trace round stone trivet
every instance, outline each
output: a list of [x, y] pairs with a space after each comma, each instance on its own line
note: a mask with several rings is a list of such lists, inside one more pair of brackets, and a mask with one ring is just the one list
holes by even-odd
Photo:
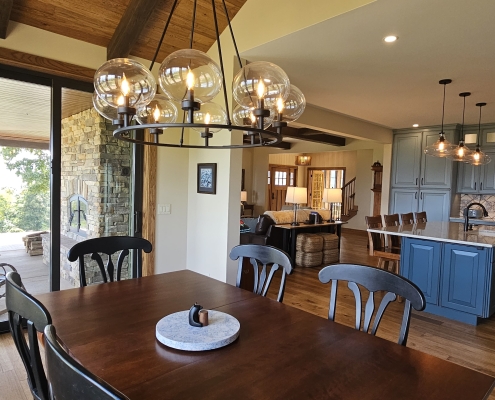
[[156, 339], [165, 345], [179, 350], [196, 351], [202, 351], [215, 349], [226, 346], [236, 340], [239, 335], [240, 325], [239, 321], [231, 315], [218, 311], [208, 310], [208, 326], [204, 327], [194, 327], [189, 324], [189, 310], [168, 315], [160, 320], [156, 326]]

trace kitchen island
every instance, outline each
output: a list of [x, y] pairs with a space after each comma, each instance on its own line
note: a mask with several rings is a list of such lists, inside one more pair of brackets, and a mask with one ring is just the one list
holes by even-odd
[[494, 249], [495, 245], [495, 227], [487, 226], [477, 226], [471, 231], [463, 232], [463, 224], [452, 222], [428, 222], [409, 225], [371, 229], [367, 231], [402, 236], [401, 245], [400, 274], [414, 282], [423, 291], [427, 304], [425, 311], [434, 314], [477, 326], [481, 318], [489, 318], [495, 311]]

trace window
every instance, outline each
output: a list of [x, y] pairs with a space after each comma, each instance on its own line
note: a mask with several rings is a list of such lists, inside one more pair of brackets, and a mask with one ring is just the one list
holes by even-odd
[[278, 186], [286, 186], [287, 184], [287, 172], [279, 171], [275, 171], [274, 184]]

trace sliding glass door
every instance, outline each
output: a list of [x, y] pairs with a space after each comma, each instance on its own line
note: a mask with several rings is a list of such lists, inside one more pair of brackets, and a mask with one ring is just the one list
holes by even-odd
[[[67, 252], [76, 242], [95, 237], [122, 235], [141, 236], [142, 148], [113, 139], [113, 127], [92, 108], [93, 84], [41, 74], [0, 65], [0, 107], [4, 112], [0, 126], [0, 263], [8, 263], [18, 270], [28, 291], [35, 294], [80, 286], [78, 264], [67, 261]], [[142, 275], [136, 257], [133, 253], [123, 272], [124, 279]], [[101, 273], [90, 262], [85, 272], [89, 282], [96, 283], [101, 279]], [[7, 330], [4, 296], [0, 298], [0, 331]], [[4, 292], [4, 277], [0, 268], [0, 297]]]

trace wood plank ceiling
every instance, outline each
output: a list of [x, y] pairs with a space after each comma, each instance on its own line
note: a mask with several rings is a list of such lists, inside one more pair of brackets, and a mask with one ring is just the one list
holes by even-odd
[[[63, 0], [16, 0], [13, 5], [10, 17], [11, 20], [32, 26], [55, 33], [108, 48], [115, 31], [128, 6], [144, 5], [156, 3], [156, 7], [132, 47], [130, 54], [150, 60], [152, 59], [174, 0], [139, 1], [135, 0], [87, 0], [83, 1]], [[173, 16], [168, 31], [157, 59], [158, 64], [169, 54], [176, 50], [189, 47], [189, 38], [194, 0], [179, 0], [176, 11]], [[197, 14], [193, 48], [206, 51], [215, 43], [215, 31], [212, 19], [211, 0], [197, 0]], [[235, 16], [246, 0], [226, 0], [230, 18]], [[227, 24], [221, 0], [216, 0], [220, 31], [224, 30]]]

